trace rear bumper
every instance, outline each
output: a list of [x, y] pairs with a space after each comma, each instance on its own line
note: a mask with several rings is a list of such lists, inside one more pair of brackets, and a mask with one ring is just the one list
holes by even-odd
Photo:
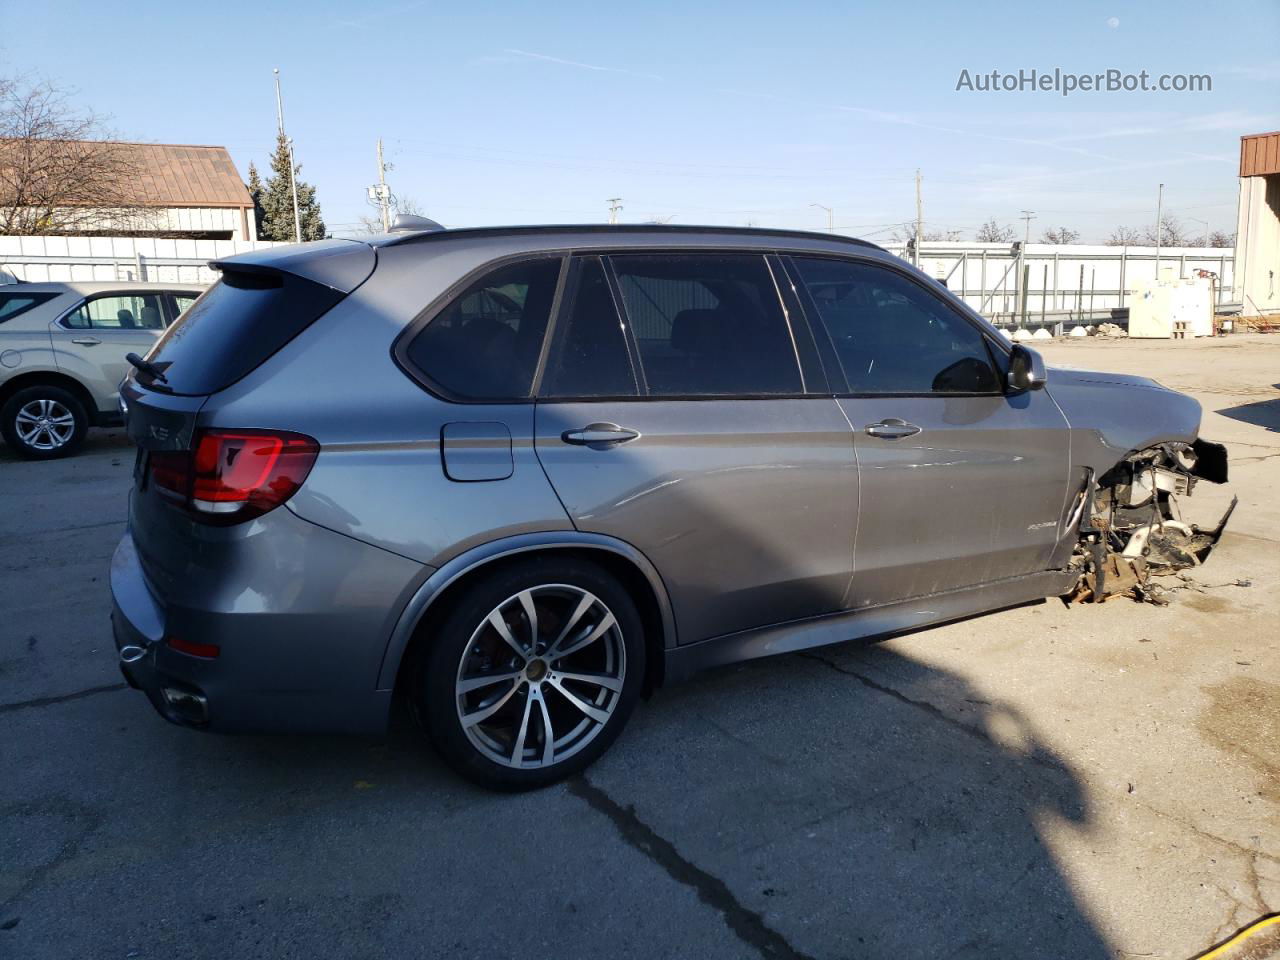
[[[315, 610], [265, 615], [260, 611], [180, 607], [166, 608], [156, 598], [142, 568], [131, 533], [125, 533], [111, 561], [112, 625], [120, 668], [127, 682], [145, 694], [162, 717], [181, 726], [227, 733], [280, 732], [382, 733], [388, 722], [392, 691], [376, 689], [377, 668], [387, 641], [382, 617], [370, 612], [367, 631], [352, 631], [351, 611], [335, 607], [330, 618], [343, 633], [342, 642], [317, 633], [322, 630]], [[197, 658], [166, 645], [167, 636], [193, 636], [198, 625], [199, 643], [217, 643], [221, 651], [216, 659]], [[388, 587], [387, 613], [395, 606], [396, 588]]]

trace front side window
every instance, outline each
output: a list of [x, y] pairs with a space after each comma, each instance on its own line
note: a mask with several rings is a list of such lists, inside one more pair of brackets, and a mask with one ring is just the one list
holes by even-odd
[[165, 325], [162, 311], [161, 294], [125, 294], [100, 296], [88, 300], [64, 319], [63, 323], [71, 328], [164, 330]]
[[852, 393], [915, 394], [999, 393], [999, 384], [983, 334], [965, 317], [899, 272], [872, 264], [826, 259], [797, 257], [792, 260], [834, 345]]
[[407, 361], [449, 396], [462, 400], [516, 400], [529, 398], [561, 267], [559, 257], [518, 262], [497, 268], [473, 283], [437, 315], [409, 342], [405, 352]]
[[558, 317], [548, 364], [540, 391], [540, 397], [551, 398], [629, 397], [637, 395], [638, 389], [628, 350], [625, 331], [599, 258], [589, 257], [577, 261], [567, 289], [568, 304]]
[[792, 337], [765, 259], [759, 255], [670, 254], [662, 255], [622, 255], [611, 258], [634, 335], [650, 396], [745, 396], [802, 394], [804, 387]]

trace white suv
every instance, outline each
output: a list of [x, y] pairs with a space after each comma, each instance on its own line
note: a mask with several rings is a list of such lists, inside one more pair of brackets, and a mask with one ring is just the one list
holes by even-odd
[[205, 290], [196, 284], [159, 284], [116, 282], [71, 282], [67, 283], [19, 283], [0, 286], [0, 433], [15, 452], [29, 459], [48, 459], [68, 455], [83, 441], [89, 426], [108, 426], [120, 422], [118, 387], [128, 368], [126, 353], [146, 354], [163, 331]]

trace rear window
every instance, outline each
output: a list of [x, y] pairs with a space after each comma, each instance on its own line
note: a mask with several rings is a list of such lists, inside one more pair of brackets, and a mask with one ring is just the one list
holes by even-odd
[[162, 370], [168, 383], [155, 383], [146, 374], [138, 373], [138, 380], [145, 386], [185, 395], [202, 395], [222, 390], [252, 371], [342, 299], [343, 293], [290, 274], [255, 274], [226, 271], [221, 279], [193, 303], [159, 340], [148, 358]]
[[38, 305], [54, 298], [58, 294], [48, 293], [12, 293], [0, 292], [0, 324], [23, 313]]

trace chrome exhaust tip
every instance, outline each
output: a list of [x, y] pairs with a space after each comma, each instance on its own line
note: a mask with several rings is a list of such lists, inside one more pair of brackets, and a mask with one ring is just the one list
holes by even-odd
[[140, 661], [147, 653], [147, 648], [145, 647], [133, 644], [129, 644], [120, 648], [119, 655], [121, 663], [126, 664], [131, 664]]
[[203, 695], [192, 691], [169, 687], [162, 687], [161, 693], [165, 701], [174, 712], [189, 722], [202, 724], [208, 722], [208, 707], [207, 698]]

